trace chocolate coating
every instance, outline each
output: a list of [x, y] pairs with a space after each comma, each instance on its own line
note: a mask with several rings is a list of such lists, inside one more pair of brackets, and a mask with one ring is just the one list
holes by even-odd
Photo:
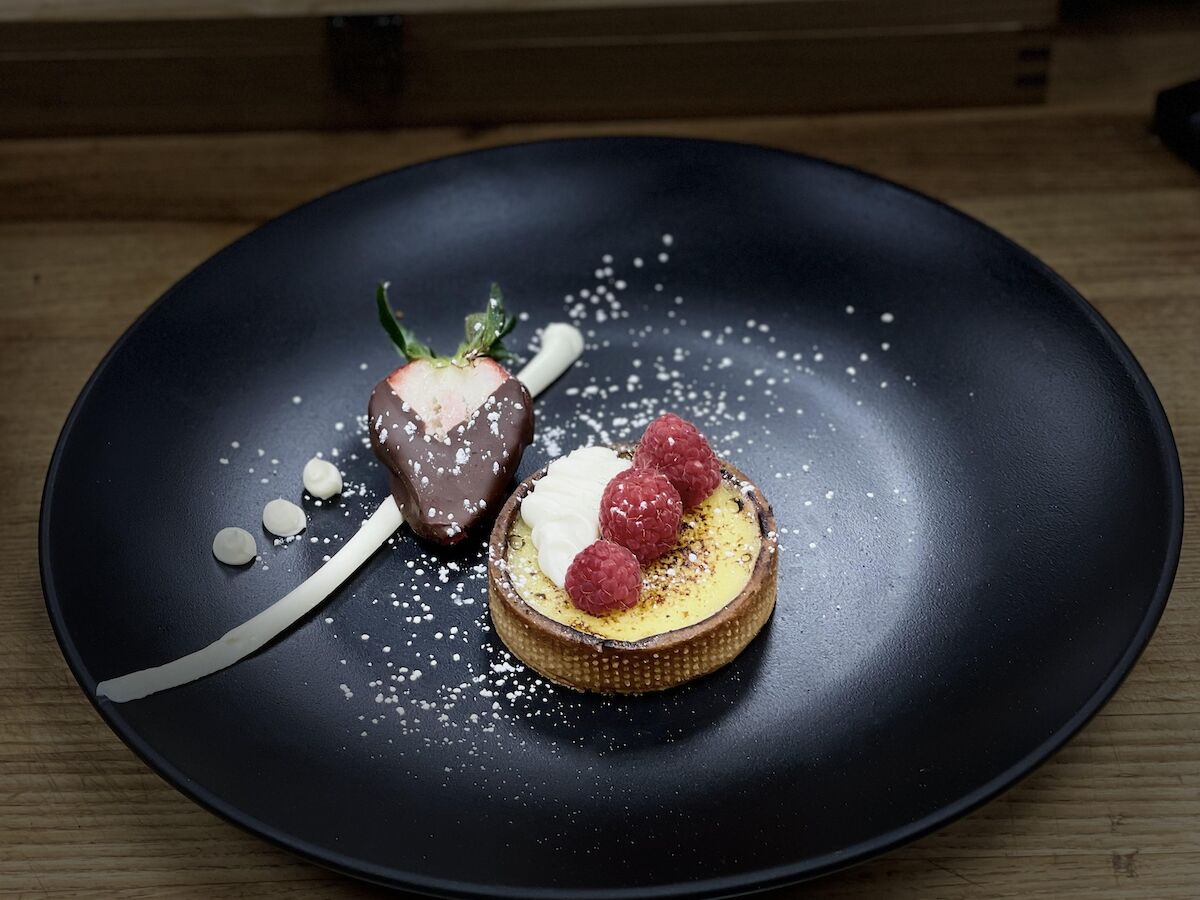
[[374, 453], [389, 470], [391, 491], [416, 535], [446, 545], [458, 543], [474, 525], [498, 511], [525, 449], [532, 440], [534, 423], [532, 399], [524, 385], [514, 377], [508, 377], [467, 420], [454, 428], [445, 440], [425, 433], [424, 421], [393, 391], [386, 378], [376, 385], [369, 402], [369, 434]]

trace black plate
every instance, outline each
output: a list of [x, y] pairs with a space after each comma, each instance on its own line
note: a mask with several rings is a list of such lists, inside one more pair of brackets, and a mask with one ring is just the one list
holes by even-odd
[[[850, 169], [763, 149], [708, 142], [619, 139], [544, 143], [469, 154], [389, 174], [327, 196], [252, 233], [188, 275], [127, 332], [88, 383], [67, 422], [49, 470], [41, 523], [42, 570], [48, 606], [66, 658], [90, 697], [98, 680], [166, 660], [208, 642], [285, 592], [349, 534], [378, 494], [310, 510], [309, 540], [274, 549], [256, 526], [265, 499], [299, 496], [299, 467], [313, 452], [338, 450], [350, 480], [378, 493], [384, 482], [354, 424], [376, 379], [396, 362], [371, 308], [374, 282], [387, 278], [418, 331], [449, 347], [494, 278], [529, 316], [517, 343], [573, 306], [600, 345], [538, 402], [540, 437], [524, 458], [522, 476], [587, 439], [635, 437], [654, 400], [698, 419], [718, 448], [765, 487], [784, 529], [777, 613], [760, 638], [728, 669], [678, 691], [618, 701], [554, 690], [511, 668], [489, 634], [475, 541], [444, 574], [409, 534], [398, 538], [314, 616], [260, 655], [205, 681], [127, 705], [98, 705], [109, 725], [161, 775], [211, 810], [317, 862], [387, 884], [446, 894], [540, 897], [701, 896], [781, 884], [861, 861], [948, 822], [1010, 785], [1062, 745], [1109, 697], [1146, 643], [1167, 599], [1181, 540], [1182, 492], [1177, 455], [1163, 410], [1132, 354], [1080, 296], [1037, 260], [993, 231], [936, 202]], [[230, 571], [210, 558], [211, 535], [226, 523], [254, 528], [270, 570]], [[621, 300], [592, 303], [599, 282]], [[418, 584], [429, 614], [409, 599]]]

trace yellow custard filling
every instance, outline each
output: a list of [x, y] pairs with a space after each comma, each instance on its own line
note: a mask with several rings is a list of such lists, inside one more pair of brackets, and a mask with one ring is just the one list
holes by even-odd
[[740, 594], [748, 581], [764, 542], [754, 506], [743, 497], [737, 485], [725, 479], [705, 502], [685, 512], [676, 549], [643, 568], [642, 600], [634, 607], [597, 618], [576, 608], [565, 593], [540, 570], [530, 528], [517, 516], [509, 533], [506, 560], [514, 587], [525, 602], [550, 619], [601, 638], [630, 642], [691, 626], [714, 615]]

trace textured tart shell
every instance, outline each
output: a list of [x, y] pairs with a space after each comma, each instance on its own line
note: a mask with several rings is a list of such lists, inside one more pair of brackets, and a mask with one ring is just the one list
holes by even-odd
[[639, 693], [671, 688], [712, 672], [733, 660], [761, 630], [775, 608], [778, 561], [775, 520], [762, 492], [738, 470], [722, 460], [722, 478], [752, 488], [745, 496], [756, 512], [763, 544], [744, 589], [715, 614], [693, 625], [631, 642], [598, 638], [551, 619], [527, 604], [514, 587], [507, 569], [508, 538], [523, 499], [546, 470], [535, 473], [519, 485], [499, 513], [489, 540], [489, 606], [496, 633], [515, 656], [551, 681], [577, 689], [608, 693]]

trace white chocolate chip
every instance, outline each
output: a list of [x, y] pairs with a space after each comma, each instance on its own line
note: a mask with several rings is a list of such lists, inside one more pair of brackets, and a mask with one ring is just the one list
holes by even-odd
[[239, 527], [226, 527], [217, 532], [212, 545], [213, 554], [219, 562], [227, 565], [238, 566], [248, 563], [255, 558], [257, 551], [255, 540], [250, 533]]
[[283, 498], [278, 498], [268, 502], [265, 506], [263, 512], [263, 524], [266, 530], [280, 537], [290, 537], [300, 533], [306, 528], [306, 517], [304, 511], [297, 505]]
[[314, 457], [307, 462], [303, 468], [302, 477], [304, 488], [311, 495], [322, 500], [326, 500], [341, 492], [343, 488], [342, 476], [336, 466], [326, 460]]

